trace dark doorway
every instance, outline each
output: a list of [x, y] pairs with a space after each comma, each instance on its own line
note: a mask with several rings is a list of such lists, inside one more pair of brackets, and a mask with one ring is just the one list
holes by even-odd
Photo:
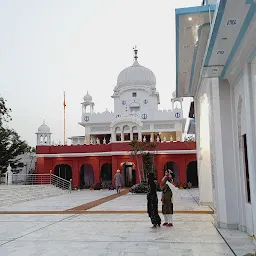
[[94, 184], [94, 174], [93, 167], [89, 164], [83, 164], [80, 169], [80, 188], [90, 188], [90, 186]]
[[55, 175], [64, 179], [70, 181], [71, 178], [72, 180], [72, 169], [70, 165], [64, 164], [60, 164], [55, 167], [54, 174]]
[[188, 182], [192, 183], [192, 187], [198, 187], [198, 176], [197, 165], [197, 161], [194, 161], [190, 162], [187, 166], [187, 171], [186, 169], [187, 175], [187, 184]]
[[130, 187], [136, 184], [136, 171], [134, 167], [134, 164], [129, 162], [127, 162], [123, 164], [122, 169], [122, 174], [124, 182], [125, 187]]
[[112, 164], [106, 163], [102, 165], [101, 168], [101, 179], [102, 183], [104, 183], [108, 185], [112, 184]]
[[243, 138], [243, 146], [244, 156], [245, 172], [246, 184], [247, 200], [248, 203], [251, 203], [251, 200], [250, 185], [249, 168], [248, 161], [247, 142], [246, 133], [245, 135], [244, 133]]
[[179, 184], [180, 182], [179, 173], [179, 169], [177, 163], [176, 163], [172, 161], [169, 161], [171, 162], [167, 162], [164, 166], [164, 169], [163, 176], [165, 175], [165, 171], [169, 169], [170, 170], [175, 174], [174, 182], [175, 184]]

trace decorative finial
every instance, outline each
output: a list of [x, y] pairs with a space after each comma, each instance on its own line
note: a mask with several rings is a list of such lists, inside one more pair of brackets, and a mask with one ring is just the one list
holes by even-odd
[[134, 52], [134, 59], [136, 62], [138, 58], [137, 54], [138, 52], [136, 44], [133, 48]]
[[45, 126], [45, 119], [43, 119], [43, 123]]

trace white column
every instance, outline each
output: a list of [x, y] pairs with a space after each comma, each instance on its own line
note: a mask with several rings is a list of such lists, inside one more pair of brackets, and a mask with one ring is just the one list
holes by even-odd
[[134, 132], [130, 131], [130, 139], [132, 142], [133, 138], [133, 133]]
[[142, 133], [141, 129], [138, 128], [138, 141], [142, 141]]
[[231, 89], [228, 81], [215, 78], [212, 82], [213, 101], [214, 107], [212, 111], [214, 123], [212, 128], [214, 129], [214, 133], [215, 153], [216, 166], [215, 183], [215, 198], [216, 212], [215, 219], [217, 226], [224, 228], [238, 229], [238, 213], [237, 194], [235, 168], [235, 157], [233, 136], [232, 115]]
[[124, 133], [122, 128], [121, 135], [121, 140], [123, 143], [124, 139]]
[[5, 182], [6, 184], [11, 185], [12, 184], [13, 176], [13, 172], [10, 170], [12, 170], [10, 164], [9, 165], [7, 168], [7, 171], [5, 175], [6, 175], [5, 178]]
[[151, 133], [151, 141], [154, 142], [154, 133]]
[[247, 146], [248, 161], [250, 184], [250, 190], [252, 210], [251, 214], [247, 213], [247, 217], [252, 220], [252, 225], [249, 224], [250, 220], [247, 221], [247, 231], [251, 236], [256, 234], [256, 187], [255, 181], [256, 177], [255, 170], [256, 164], [255, 160], [256, 142], [256, 131], [255, 133], [256, 121], [255, 111], [256, 101], [255, 95], [256, 89], [255, 91], [256, 72], [255, 61], [246, 66], [244, 70], [244, 82], [245, 104], [246, 108], [245, 109], [246, 128]]
[[37, 145], [40, 145], [40, 136], [41, 135], [37, 134]]
[[197, 144], [198, 171], [199, 187], [199, 196], [200, 204], [205, 205], [213, 205], [213, 199], [212, 176], [211, 169], [210, 146], [210, 142], [209, 119], [209, 103], [208, 99], [207, 94], [203, 94], [198, 97], [195, 101], [195, 116], [197, 128], [197, 134], [196, 138]]
[[111, 142], [116, 142], [116, 137], [115, 128], [111, 128], [110, 132], [111, 130]]

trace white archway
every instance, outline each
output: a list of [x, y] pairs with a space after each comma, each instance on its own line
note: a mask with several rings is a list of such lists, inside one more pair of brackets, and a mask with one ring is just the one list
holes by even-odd
[[[142, 127], [142, 123], [140, 119], [138, 117], [134, 116], [128, 116], [126, 117], [120, 117], [113, 120], [110, 126], [111, 129], [112, 139], [113, 142], [118, 141], [126, 141], [131, 140], [134, 138], [133, 133], [135, 131], [137, 132], [138, 136], [137, 136], [140, 141], [142, 140], [142, 133], [141, 131]], [[120, 140], [116, 140], [119, 138], [119, 128], [120, 130]], [[128, 136], [124, 136], [127, 135], [129, 134], [129, 138], [128, 140], [125, 140]], [[135, 129], [136, 126], [136, 131]]]

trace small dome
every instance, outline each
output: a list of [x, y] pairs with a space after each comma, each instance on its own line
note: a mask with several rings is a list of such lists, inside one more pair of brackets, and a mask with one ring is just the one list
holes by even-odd
[[88, 94], [88, 90], [87, 93], [84, 97], [83, 100], [84, 98], [84, 102], [90, 102], [88, 103], [92, 102], [92, 96]]
[[143, 85], [150, 86], [154, 87], [156, 84], [156, 78], [153, 72], [149, 69], [145, 67], [140, 65], [137, 60], [135, 60], [132, 66], [129, 67], [121, 71], [118, 77], [117, 82], [117, 86], [124, 86]]
[[38, 133], [51, 133], [50, 130], [50, 129], [45, 123], [45, 121], [38, 129]]

